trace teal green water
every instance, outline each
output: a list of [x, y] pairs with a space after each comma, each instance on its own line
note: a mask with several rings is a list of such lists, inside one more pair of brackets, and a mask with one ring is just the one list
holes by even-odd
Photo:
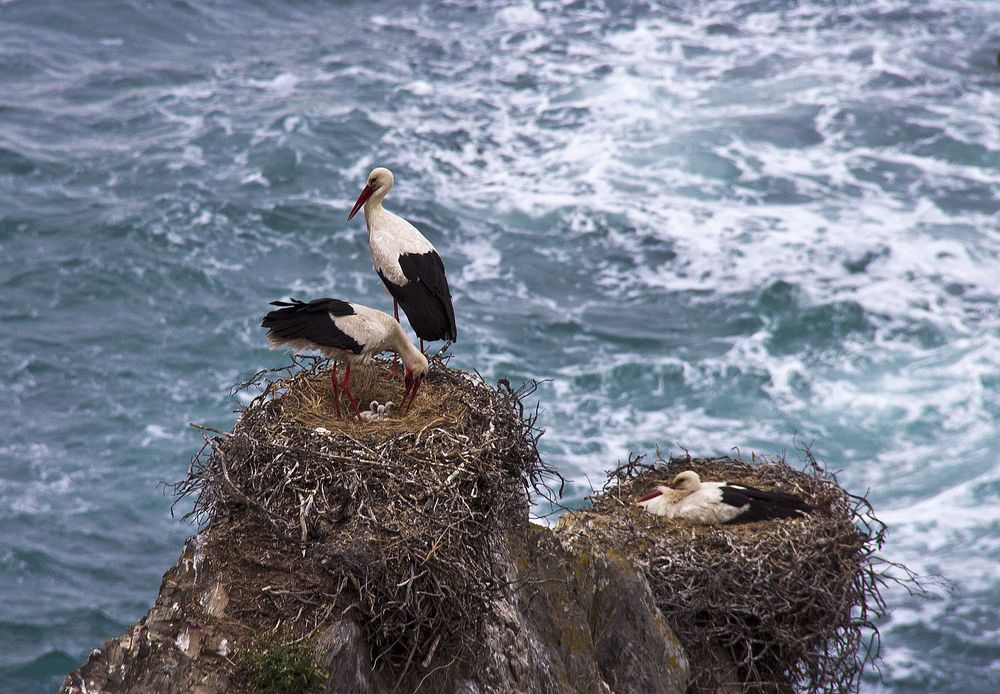
[[955, 581], [955, 589], [925, 600], [891, 590], [892, 617], [883, 625], [884, 680], [866, 679], [866, 692], [986, 692], [1000, 690], [1000, 463], [1000, 222], [1000, 34], [1000, 6], [975, 0], [840, 2], [777, 0], [646, 4], [603, 2], [455, 2], [399, 6], [374, 2], [57, 2], [0, 2], [0, 313], [7, 328], [0, 339], [0, 692], [50, 691], [95, 647], [145, 613], [190, 527], [172, 518], [160, 483], [180, 479], [200, 440], [187, 422], [227, 428], [234, 420], [230, 384], [283, 358], [268, 351], [259, 323], [270, 299], [331, 295], [388, 307], [370, 264], [363, 224], [345, 217], [373, 165], [392, 167], [398, 182], [387, 205], [413, 221], [437, 245], [448, 267], [460, 332], [453, 364], [495, 378], [542, 379], [543, 454], [569, 478], [569, 503], [578, 504], [629, 451], [780, 453], [805, 440], [855, 493], [866, 490], [891, 527], [886, 557]]

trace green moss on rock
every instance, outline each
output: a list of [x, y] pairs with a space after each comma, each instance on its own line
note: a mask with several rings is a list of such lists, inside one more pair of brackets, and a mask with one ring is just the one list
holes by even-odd
[[290, 642], [288, 632], [267, 633], [256, 636], [246, 647], [237, 650], [235, 661], [236, 674], [251, 694], [321, 694], [325, 689], [328, 673], [315, 659], [312, 643], [308, 641]]

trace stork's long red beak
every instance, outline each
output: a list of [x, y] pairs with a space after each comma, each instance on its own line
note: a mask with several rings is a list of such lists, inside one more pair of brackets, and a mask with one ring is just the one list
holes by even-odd
[[[414, 401], [420, 384], [420, 379], [413, 379], [404, 396], [403, 402], [404, 406], [403, 410], [404, 414], [407, 414]], [[407, 397], [410, 400], [407, 402]]]
[[374, 190], [370, 185], [366, 185], [359, 196], [352, 210], [348, 218], [350, 221], [357, 212], [373, 194]]
[[650, 493], [637, 500], [636, 504], [637, 503], [641, 503], [653, 499], [662, 494], [662, 492], [658, 490], [655, 490]]

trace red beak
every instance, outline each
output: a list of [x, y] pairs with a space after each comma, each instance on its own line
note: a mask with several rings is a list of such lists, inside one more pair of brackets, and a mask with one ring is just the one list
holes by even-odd
[[[411, 385], [407, 390], [404, 396], [404, 414], [407, 414], [414, 401], [420, 384], [420, 379], [414, 379]], [[409, 402], [407, 404], [407, 398], [409, 398]]]
[[656, 490], [639, 499], [637, 503], [645, 502], [663, 494], [658, 490]]
[[374, 192], [374, 188], [368, 185], [366, 185], [359, 196], [352, 210], [348, 218], [350, 221], [357, 212], [371, 196]]

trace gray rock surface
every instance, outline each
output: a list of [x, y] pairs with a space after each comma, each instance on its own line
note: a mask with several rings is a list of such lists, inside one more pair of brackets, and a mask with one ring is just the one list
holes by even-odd
[[645, 579], [624, 559], [613, 557], [580, 540], [569, 546], [548, 529], [530, 525], [510, 539], [513, 591], [492, 610], [496, 618], [487, 625], [486, 656], [473, 691], [590, 692], [683, 692], [688, 678], [688, 664], [681, 646], [667, 626]]
[[[550, 529], [528, 524], [510, 536], [506, 562], [509, 588], [493, 602], [477, 662], [459, 670], [415, 671], [400, 683], [399, 691], [466, 692], [616, 692], [677, 693], [685, 691], [688, 678], [688, 660], [656, 605], [647, 582], [625, 558], [603, 552], [579, 532], [562, 537]], [[178, 562], [165, 574], [159, 595], [149, 613], [124, 633], [93, 652], [84, 665], [66, 677], [61, 692], [148, 692], [212, 694], [239, 690], [231, 675], [230, 657], [246, 634], [271, 625], [244, 625], [236, 621], [226, 586], [226, 566], [214, 564], [204, 536], [188, 540]], [[372, 669], [371, 653], [358, 624], [347, 617], [321, 628], [315, 639], [317, 660], [329, 671], [328, 692], [378, 692], [392, 689], [396, 682], [391, 674]]]
[[187, 541], [177, 562], [164, 576], [158, 597], [148, 614], [121, 636], [108, 641], [99, 649], [95, 649], [82, 667], [66, 676], [61, 692], [189, 692], [200, 694], [228, 691], [229, 677], [226, 668], [226, 656], [232, 652], [233, 642], [219, 619], [225, 616], [228, 600], [224, 586], [210, 575], [196, 537]]

